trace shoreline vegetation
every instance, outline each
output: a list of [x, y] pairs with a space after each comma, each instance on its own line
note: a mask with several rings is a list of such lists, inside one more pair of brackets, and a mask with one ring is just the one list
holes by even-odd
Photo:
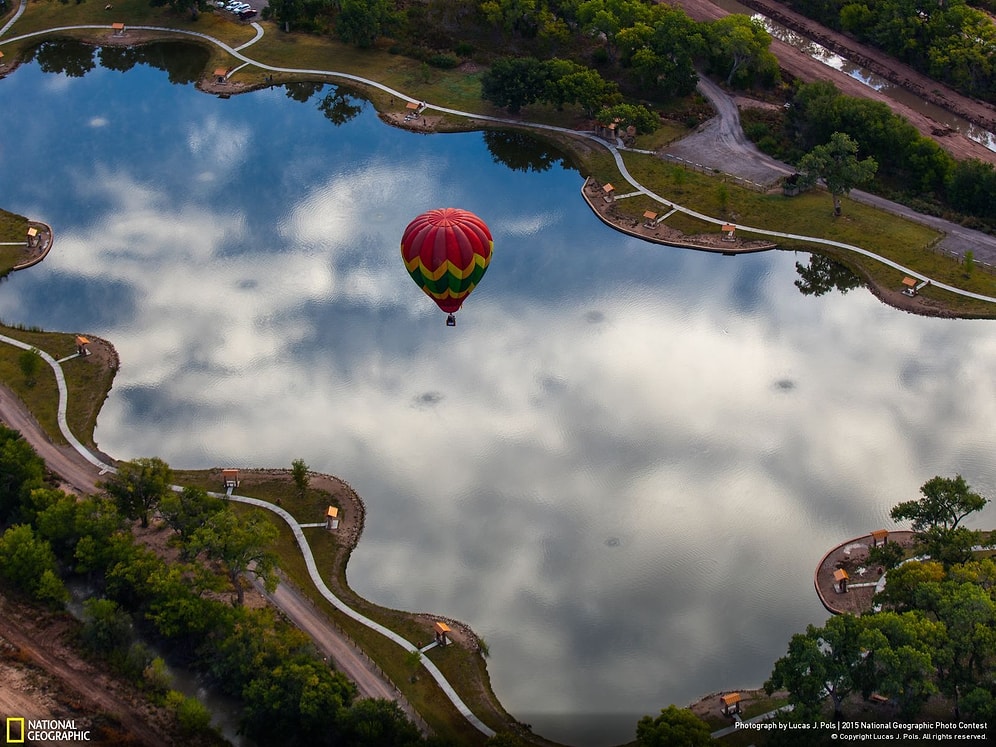
[[[557, 744], [533, 733], [504, 709], [491, 687], [486, 664], [487, 643], [463, 622], [434, 614], [386, 609], [365, 599], [349, 587], [345, 573], [350, 556], [361, 537], [366, 511], [361, 497], [341, 478], [309, 471], [309, 486], [303, 498], [297, 494], [290, 469], [278, 468], [242, 469], [239, 494], [264, 500], [289, 511], [300, 523], [320, 522], [328, 505], [337, 505], [342, 515], [341, 531], [331, 532], [317, 526], [304, 530], [326, 585], [350, 607], [422, 646], [432, 641], [435, 621], [449, 624], [455, 644], [426, 653], [478, 718], [498, 732], [513, 733], [533, 744], [550, 747]], [[311, 582], [303, 557], [287, 525], [267, 512], [267, 519], [280, 531], [276, 549], [284, 575], [344, 636], [374, 661], [436, 734], [455, 739], [458, 744], [483, 744], [486, 738], [460, 715], [424, 670], [414, 669], [396, 644], [344, 615], [325, 600]], [[96, 451], [93, 435], [98, 410], [110, 392], [119, 361], [111, 343], [91, 337], [93, 353], [63, 362], [69, 396], [67, 420], [80, 440]], [[0, 379], [31, 411], [51, 440], [64, 444], [57, 421], [58, 390], [48, 365], [31, 385], [17, 369], [20, 349], [0, 344]], [[75, 353], [75, 334], [0, 326], [0, 334], [22, 340], [58, 359]], [[217, 492], [222, 486], [221, 467], [202, 470], [173, 470], [176, 483]], [[117, 461], [101, 454], [109, 463]]]
[[[255, 42], [255, 28], [214, 12], [202, 12], [196, 20], [134, 0], [124, 0], [108, 12], [81, 4], [31, 3], [15, 27], [16, 35], [39, 34], [3, 45], [8, 52], [0, 76], [12, 73], [25, 53], [46, 39], [67, 38], [98, 46], [135, 46], [160, 41], [180, 41], [206, 48], [209, 58], [197, 87], [208, 94], [226, 96], [297, 81], [323, 81], [362, 93], [386, 124], [429, 133], [519, 128], [515, 125], [438, 112], [412, 122], [404, 121], [404, 102], [374, 86], [321, 73], [273, 73], [251, 64], [232, 68], [232, 57], [220, 47], [186, 33], [207, 34], [236, 49], [251, 42], [250, 56], [276, 67], [290, 66], [315, 71], [329, 69], [377, 81], [423, 101], [508, 120], [508, 114], [480, 98], [480, 67], [472, 63], [450, 70], [437, 69], [394, 53], [383, 43], [361, 50], [329, 39], [301, 33], [284, 33], [272, 22], [258, 21], [265, 33]], [[935, 248], [942, 235], [930, 228], [848, 200], [844, 218], [833, 219], [821, 192], [786, 199], [776, 184], [762, 194], [739, 185], [732, 177], [719, 173], [704, 174], [637, 153], [625, 153], [626, 167], [650, 190], [731, 224], [748, 224], [792, 232], [798, 225], [807, 233], [855, 244], [939, 282], [985, 295], [996, 295], [996, 274], [977, 264], [970, 270], [962, 260], [943, 255]], [[928, 285], [912, 298], [901, 293], [904, 274], [878, 261], [850, 251], [782, 239], [776, 248], [827, 257], [856, 274], [883, 303], [919, 315], [961, 318], [996, 318], [996, 304], [964, 297]], [[556, 144], [582, 174], [601, 183], [625, 184], [611, 153], [590, 140], [565, 133], [531, 130], [528, 123], [552, 124], [575, 130], [590, 126], [590, 120], [570, 106], [559, 112], [551, 106], [528, 106], [528, 122], [523, 117], [521, 127], [532, 136]], [[613, 220], [606, 220], [606, 211], [595, 211], [599, 218], [624, 234], [634, 216], [661, 205], [640, 197], [614, 212]], [[670, 236], [719, 235], [718, 227], [682, 214], [667, 219]], [[635, 147], [650, 151], [692, 132], [675, 121], [653, 135], [637, 137]], [[108, 26], [119, 19], [133, 27], [146, 24], [164, 27], [160, 30], [130, 28], [118, 36]], [[44, 30], [101, 20], [108, 28], [67, 29], [45, 34]], [[685, 106], [702, 108], [696, 93]], [[11, 235], [0, 221], [0, 242]], [[222, 82], [210, 71], [227, 70]], [[7, 267], [0, 253], [0, 275]], [[695, 249], [695, 240], [682, 243]]]

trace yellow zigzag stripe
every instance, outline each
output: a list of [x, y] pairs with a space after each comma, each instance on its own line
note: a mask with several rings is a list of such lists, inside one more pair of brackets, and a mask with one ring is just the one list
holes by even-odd
[[[433, 272], [422, 264], [421, 259], [417, 256], [410, 262], [404, 262], [409, 273], [420, 269], [424, 277], [438, 280], [445, 275], [451, 274], [461, 279], [469, 277], [477, 267], [486, 267], [490, 258], [490, 250], [488, 257], [474, 253], [471, 265], [465, 269], [458, 267], [449, 260], [445, 261]], [[489, 242], [489, 249], [493, 249], [493, 242]]]

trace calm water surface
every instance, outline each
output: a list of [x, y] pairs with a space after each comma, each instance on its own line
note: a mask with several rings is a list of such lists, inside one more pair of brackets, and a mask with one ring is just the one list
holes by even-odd
[[[99, 446], [118, 459], [157, 455], [179, 468], [286, 466], [295, 458], [348, 480], [366, 500], [366, 532], [348, 570], [357, 591], [384, 606], [441, 613], [467, 621], [490, 644], [493, 687], [510, 712], [545, 736], [572, 744], [603, 745], [631, 740], [638, 717], [716, 690], [761, 685], [792, 634], [827, 618], [812, 589], [813, 568], [829, 545], [889, 524], [888, 510], [934, 475], [962, 473], [976, 489], [995, 496], [996, 340], [991, 322], [923, 319], [884, 307], [863, 289], [806, 298], [792, 284], [807, 256], [779, 252], [728, 258], [644, 244], [603, 227], [578, 198], [582, 178], [549, 152], [474, 134], [419, 136], [384, 126], [368, 105], [336, 90], [273, 89], [220, 101], [143, 64], [125, 73], [98, 67], [83, 77], [44, 72], [33, 62], [0, 83], [0, 107], [19, 112], [16, 128], [0, 145], [0, 189], [5, 207], [52, 223], [57, 248], [43, 264], [0, 285], [0, 315], [5, 321], [94, 334], [113, 340], [123, 363], [96, 429]], [[450, 204], [484, 216], [495, 236], [495, 260], [452, 330], [404, 272], [397, 245], [405, 224], [419, 211]], [[544, 170], [512, 170], [492, 153]], [[996, 511], [988, 510], [975, 526], [996, 525]]]

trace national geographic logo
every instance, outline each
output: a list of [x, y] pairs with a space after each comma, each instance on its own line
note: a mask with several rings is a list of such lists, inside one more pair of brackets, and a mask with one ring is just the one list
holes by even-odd
[[6, 720], [6, 744], [23, 744], [25, 741], [25, 719], [8, 717]]
[[23, 744], [28, 740], [41, 743], [48, 742], [91, 742], [91, 733], [89, 729], [81, 729], [77, 727], [75, 720], [34, 720], [21, 717], [7, 717], [6, 722], [6, 744]]

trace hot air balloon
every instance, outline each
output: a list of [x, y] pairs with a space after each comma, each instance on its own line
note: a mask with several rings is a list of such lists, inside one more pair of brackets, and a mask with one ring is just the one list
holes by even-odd
[[493, 249], [493, 240], [487, 225], [475, 214], [459, 208], [443, 208], [428, 211], [418, 216], [407, 226], [401, 241], [401, 253], [409, 274], [424, 292], [447, 314], [447, 326], [455, 326], [455, 313], [483, 276], [490, 262]]

